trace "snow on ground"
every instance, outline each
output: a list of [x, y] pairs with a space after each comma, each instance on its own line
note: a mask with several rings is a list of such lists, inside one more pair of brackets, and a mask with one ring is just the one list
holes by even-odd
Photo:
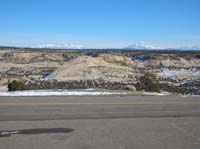
[[171, 78], [175, 77], [180, 74], [180, 71], [176, 70], [163, 69], [159, 74], [161, 77], [167, 78]]
[[122, 94], [128, 94], [125, 92], [117, 92], [101, 91], [91, 91], [91, 88], [88, 92], [88, 90], [78, 91], [74, 90], [76, 91], [64, 90], [55, 90], [57, 91], [49, 90], [37, 90], [23, 91], [7, 92], [0, 92], [0, 96], [84, 96], [88, 95], [89, 96], [101, 95], [105, 95]]
[[147, 95], [156, 96], [166, 96], [170, 94], [171, 93], [165, 92], [161, 93], [153, 92], [143, 92], [143, 95]]
[[164, 78], [169, 78], [173, 79], [182, 78], [200, 78], [200, 71], [195, 69], [174, 69], [162, 68], [164, 69], [157, 70], [158, 75]]

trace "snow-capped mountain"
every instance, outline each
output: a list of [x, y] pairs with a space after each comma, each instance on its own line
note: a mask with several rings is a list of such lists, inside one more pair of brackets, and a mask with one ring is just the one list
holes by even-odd
[[200, 46], [190, 45], [188, 46], [181, 46], [176, 49], [183, 50], [200, 50]]
[[141, 42], [142, 43], [135, 43], [128, 46], [123, 49], [134, 50], [164, 50], [162, 49], [171, 50], [200, 50], [200, 46], [194, 45], [189, 45], [179, 46], [167, 48], [163, 48], [150, 45], [146, 44]]
[[35, 47], [40, 48], [44, 48], [59, 49], [80, 49], [83, 47], [81, 45], [75, 44], [60, 44], [62, 45], [54, 44], [39, 44], [41, 45], [32, 46]]
[[132, 44], [124, 48], [125, 49], [129, 49], [142, 50], [152, 50], [157, 49], [161, 49], [163, 48], [152, 46], [153, 45], [149, 45], [141, 43], [136, 43]]

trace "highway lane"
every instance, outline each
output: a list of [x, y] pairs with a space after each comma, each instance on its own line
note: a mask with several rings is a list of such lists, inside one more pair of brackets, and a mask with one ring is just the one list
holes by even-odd
[[82, 97], [0, 97], [0, 121], [26, 120], [56, 120], [79, 119], [94, 119], [117, 118], [156, 117], [200, 117], [200, 99], [196, 97], [197, 98], [193, 98], [187, 97], [188, 98], [170, 96], [166, 97], [142, 96], [109, 96], [91, 97], [87, 97]]
[[14, 134], [8, 135], [1, 135], [0, 140], [0, 149], [56, 149], [113, 149], [161, 149], [200, 149], [200, 117], [166, 117], [164, 118], [145, 118], [113, 119], [92, 119], [60, 120], [32, 121], [0, 121], [0, 133], [11, 132]]
[[200, 99], [197, 97], [193, 98], [189, 97], [184, 98], [171, 96], [167, 97], [141, 96], [103, 96], [89, 97], [83, 96], [85, 97], [0, 97], [0, 149], [28, 149], [53, 149], [57, 148], [62, 149], [103, 149], [107, 148], [112, 149], [131, 149], [135, 148], [140, 149], [173, 149], [200, 149]]

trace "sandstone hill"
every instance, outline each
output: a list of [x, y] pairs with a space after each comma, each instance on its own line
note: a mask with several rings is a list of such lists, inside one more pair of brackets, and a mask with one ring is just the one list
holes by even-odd
[[124, 56], [119, 56], [108, 54], [102, 54], [97, 57], [85, 56], [80, 56], [76, 58], [64, 63], [59, 67], [49, 76], [48, 75], [48, 79], [55, 79], [59, 81], [74, 80], [95, 79], [101, 78], [101, 79], [113, 81], [127, 81], [131, 78], [135, 78], [137, 74], [138, 75], [139, 71], [138, 71], [141, 66], [136, 61], [130, 60], [132, 59]]
[[55, 80], [60, 81], [98, 79], [114, 82], [133, 82], [137, 81], [137, 77], [142, 75], [146, 70], [157, 74], [161, 81], [169, 83], [170, 81], [178, 83], [183, 83], [187, 81], [196, 80], [200, 79], [200, 53], [197, 51], [150, 51], [130, 50], [126, 51], [122, 50], [65, 50], [40, 49], [2, 48], [0, 46], [0, 86], [6, 86], [8, 82], [14, 80], [31, 81], [31, 82], [44, 80], [51, 81]]

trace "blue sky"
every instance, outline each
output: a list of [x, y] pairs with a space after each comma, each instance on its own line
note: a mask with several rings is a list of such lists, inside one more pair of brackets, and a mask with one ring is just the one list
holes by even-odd
[[21, 46], [34, 46], [46, 44], [64, 45], [65, 44], [81, 45], [87, 48], [120, 48], [136, 42], [141, 42], [160, 47], [169, 47], [185, 45], [200, 45], [200, 0], [1, 0], [0, 7], [0, 45]]

